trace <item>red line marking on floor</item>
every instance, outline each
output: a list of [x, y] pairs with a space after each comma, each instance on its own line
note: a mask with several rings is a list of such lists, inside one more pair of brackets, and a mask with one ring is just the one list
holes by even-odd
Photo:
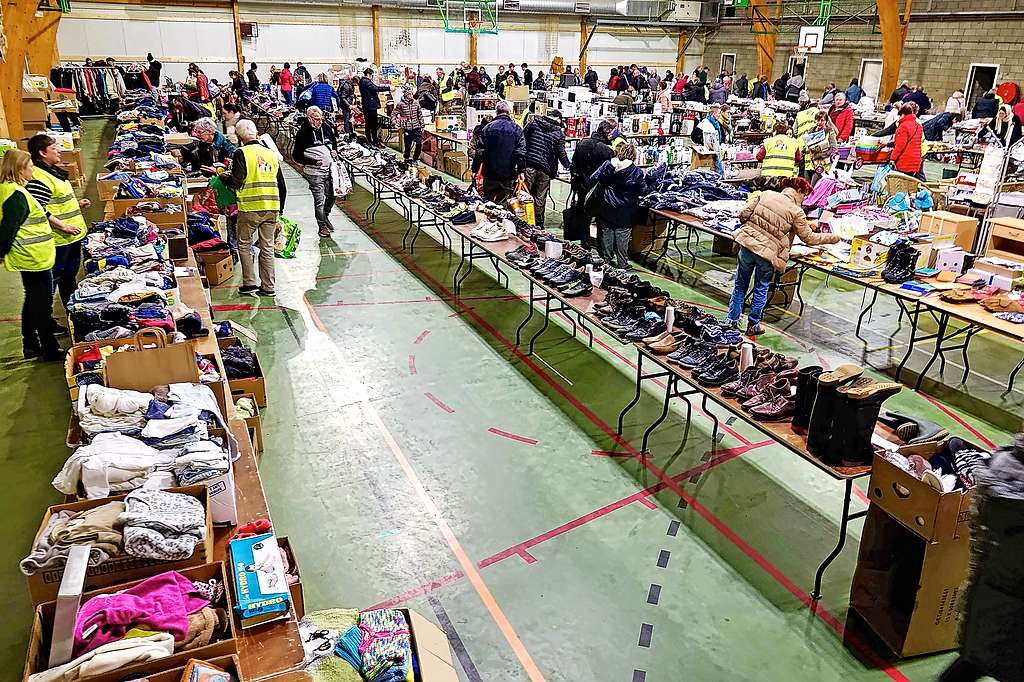
[[639, 502], [645, 506], [649, 509], [653, 510], [658, 508], [657, 504], [645, 497], [640, 499]]
[[430, 334], [430, 330], [423, 330], [414, 341], [414, 345], [418, 345], [424, 341], [426, 337]]
[[415, 355], [410, 354], [408, 357], [408, 366], [410, 375], [417, 375], [416, 360]]
[[854, 484], [853, 489], [854, 496], [861, 500], [861, 501], [867, 505], [870, 505], [870, 500], [868, 496], [858, 487]]
[[0, 322], [5, 323], [16, 323], [21, 321], [20, 315], [19, 317], [4, 318], [0, 318]]
[[[343, 307], [367, 307], [389, 305], [406, 305], [432, 303], [447, 303], [452, 302], [445, 298], [439, 298], [427, 296], [421, 299], [415, 299], [380, 301], [342, 301], [312, 304], [318, 308]], [[514, 300], [526, 298], [526, 296], [506, 295], [481, 295], [472, 297], [465, 297], [460, 300]]]
[[253, 310], [254, 308], [253, 304], [241, 303], [236, 304], [213, 304], [212, 309], [216, 312], [245, 311]]
[[[866, 642], [852, 633], [847, 633], [842, 622], [815, 602], [776, 567], [685, 491], [679, 485], [644, 457], [589, 408], [502, 335], [496, 328], [475, 312], [469, 312], [478, 325], [506, 347], [509, 352], [535, 373], [596, 426], [605, 432], [610, 439], [634, 453], [645, 468], [660, 479], [693, 509], [749, 557], [833, 630], [893, 679], [899, 682], [909, 682], [908, 678], [888, 663]], [[396, 256], [439, 290], [451, 294], [448, 289], [406, 254], [396, 252]], [[365, 230], [374, 234], [382, 241], [394, 247], [388, 238], [374, 226], [364, 221], [361, 217], [350, 212], [348, 216]]]
[[455, 412], [455, 410], [443, 402], [431, 393], [427, 392], [423, 394], [426, 398], [432, 402], [441, 409], [450, 414]]
[[918, 390], [919, 394], [945, 414], [954, 420], [980, 440], [989, 448], [996, 448], [996, 444], [986, 437], [954, 411], [943, 405], [931, 396]]
[[[323, 281], [367, 277], [379, 275], [400, 273], [409, 271], [404, 268], [395, 268], [393, 269], [354, 273], [342, 273], [334, 275], [323, 275], [315, 277], [315, 281]], [[238, 283], [222, 284], [217, 286], [224, 289], [236, 289], [242, 285]]]
[[456, 311], [448, 315], [449, 318], [458, 317], [465, 314], [469, 311], [475, 309], [471, 307], [467, 307], [462, 310]]
[[502, 437], [532, 445], [536, 445], [539, 441], [535, 439], [522, 436], [507, 432], [493, 427], [491, 427], [486, 430], [491, 433]]
[[367, 610], [372, 610], [390, 608], [403, 604], [414, 598], [430, 592], [451, 583], [464, 578], [465, 574], [461, 571], [456, 571], [428, 583], [425, 583], [413, 589], [367, 608]]
[[536, 563], [537, 559], [529, 552], [524, 549], [520, 549], [517, 553], [524, 561], [525, 563], [530, 564]]

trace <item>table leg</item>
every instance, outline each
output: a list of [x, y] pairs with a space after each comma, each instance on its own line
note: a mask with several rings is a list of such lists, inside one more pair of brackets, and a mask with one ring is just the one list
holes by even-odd
[[531, 339], [529, 346], [528, 355], [533, 355], [534, 353], [536, 341], [545, 332], [549, 325], [550, 321], [551, 305], [550, 307], [551, 300], [551, 296], [545, 297], [544, 323], [540, 330], [537, 331]]
[[691, 238], [696, 238], [697, 244], [699, 247], [700, 240], [699, 235], [693, 226], [687, 225], [688, 231], [686, 245], [686, 252], [691, 258], [691, 266], [695, 266], [697, 258], [697, 253], [691, 248]]
[[594, 338], [592, 330], [590, 330], [586, 324], [585, 318], [581, 313], [577, 312], [577, 317], [581, 330], [587, 334], [588, 338], [588, 347], [593, 348]]
[[878, 297], [878, 290], [875, 288], [872, 299], [868, 306], [862, 310], [858, 318], [855, 334], [858, 339], [867, 344], [867, 341], [860, 336], [860, 332], [864, 317], [871, 311]]
[[708, 408], [707, 399], [707, 395], [702, 395], [702, 409], [714, 422], [712, 438], [713, 442], [717, 442], [720, 424], [718, 417]]
[[642, 372], [643, 354], [638, 352], [635, 392], [633, 399], [626, 405], [620, 413], [617, 424], [617, 433], [620, 437], [623, 432], [624, 419], [627, 413], [639, 402], [642, 392], [643, 370]]
[[[921, 306], [919, 301], [915, 301], [913, 312], [907, 311], [908, 318], [911, 324], [911, 333], [906, 353], [897, 368], [895, 375], [896, 382], [900, 380], [901, 373], [912, 354], [917, 337], [917, 330], [920, 311]], [[895, 299], [902, 310], [905, 304], [898, 299]]]
[[853, 485], [853, 479], [847, 479], [845, 483], [845, 491], [842, 514], [837, 545], [818, 567], [815, 577], [814, 587], [810, 597], [815, 601], [821, 600], [821, 586], [824, 573], [830, 564], [838, 557], [845, 545], [847, 537], [849, 521], [866, 516], [867, 511], [861, 511], [850, 515], [850, 507]]
[[1007, 392], [1012, 391], [1014, 387], [1015, 381], [1017, 375], [1024, 366], [1024, 356], [1021, 360], [1017, 365], [1011, 373], [1008, 380], [1007, 388]]
[[919, 391], [924, 378], [937, 358], [942, 354], [942, 345], [949, 318], [948, 314], [943, 313], [939, 318], [938, 327], [935, 343], [935, 349], [933, 355], [920, 373], [914, 387], [914, 391]]
[[416, 240], [420, 234], [422, 230], [421, 225], [423, 214], [422, 208], [420, 208], [419, 220], [417, 220], [415, 231], [413, 233], [412, 238], [409, 249], [410, 254], [414, 253], [415, 245]]
[[466, 246], [466, 238], [460, 234], [460, 262], [453, 276], [453, 290], [456, 296], [458, 296], [460, 292], [460, 282], [459, 277], [460, 273], [467, 261]]
[[968, 332], [964, 343], [961, 349], [962, 353], [962, 359], [964, 366], [964, 372], [962, 376], [961, 384], [965, 384], [970, 372], [970, 368], [968, 350], [970, 342], [974, 335], [982, 330], [977, 327], [972, 327]]
[[471, 273], [474, 267], [473, 261], [474, 259], [474, 252], [475, 246], [473, 242], [469, 242], [469, 249], [465, 261], [467, 265], [465, 272], [461, 276], [458, 281], [456, 291], [461, 294], [462, 285]]
[[[414, 223], [411, 205], [410, 207], [406, 231], [403, 235], [402, 244], [402, 249], [405, 250], [408, 238], [414, 227]], [[415, 226], [418, 227], [418, 220]]]
[[533, 317], [534, 313], [535, 284], [533, 280], [529, 280], [528, 313], [525, 319], [520, 324], [516, 331], [515, 340], [515, 346], [518, 348], [521, 342], [521, 335], [522, 331]]
[[661, 414], [645, 431], [642, 438], [641, 451], [642, 455], [648, 453], [648, 445], [649, 437], [658, 426], [666, 420], [669, 411], [670, 403], [673, 394], [677, 379], [675, 375], [672, 375], [666, 384], [665, 395], [663, 403], [663, 410]]

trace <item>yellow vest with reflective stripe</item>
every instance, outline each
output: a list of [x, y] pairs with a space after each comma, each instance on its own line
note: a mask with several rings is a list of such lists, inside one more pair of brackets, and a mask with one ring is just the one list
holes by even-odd
[[796, 154], [802, 144], [796, 139], [787, 135], [777, 135], [766, 140], [764, 144], [766, 153], [762, 164], [761, 175], [776, 177], [793, 177], [797, 176]]
[[280, 162], [274, 152], [258, 143], [241, 146], [246, 165], [246, 178], [242, 187], [237, 193], [237, 206], [239, 211], [251, 212], [260, 211], [279, 211], [280, 205], [277, 177]]
[[73, 235], [58, 231], [54, 231], [54, 238], [56, 246], [71, 244], [81, 240], [86, 236], [87, 226], [72, 186], [67, 180], [61, 180], [36, 165], [33, 170], [33, 177], [47, 186], [51, 194], [51, 198], [44, 208], [53, 216], [80, 229], [79, 234]]
[[22, 193], [28, 202], [29, 210], [28, 216], [17, 232], [11, 249], [3, 259], [5, 267], [11, 271], [41, 271], [51, 269], [55, 261], [55, 249], [54, 236], [44, 210], [25, 188], [15, 183], [1, 183], [0, 188], [0, 219], [2, 219], [3, 204], [16, 192]]
[[797, 113], [794, 124], [794, 133], [796, 138], [802, 140], [803, 136], [815, 127], [815, 117], [819, 110], [818, 108], [813, 106]]
[[450, 102], [456, 97], [457, 93], [456, 84], [457, 80], [454, 71], [447, 75], [441, 83], [440, 87], [441, 93], [440, 91], [441, 100], [445, 102]]

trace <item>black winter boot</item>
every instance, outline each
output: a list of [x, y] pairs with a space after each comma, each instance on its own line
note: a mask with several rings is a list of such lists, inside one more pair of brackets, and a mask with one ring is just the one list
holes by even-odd
[[832, 421], [835, 409], [836, 397], [836, 390], [839, 386], [856, 380], [863, 373], [863, 369], [857, 366], [848, 364], [840, 366], [833, 371], [820, 373], [817, 378], [817, 388], [807, 429], [807, 448], [813, 454], [821, 456], [827, 447], [832, 427]]
[[809, 366], [799, 370], [797, 379], [795, 396], [796, 410], [792, 420], [792, 428], [795, 433], [805, 434], [810, 420], [810, 416], [817, 390], [817, 378], [823, 371], [822, 366]]
[[901, 391], [903, 385], [892, 383], [874, 383], [864, 388], [852, 390], [837, 396], [835, 429], [836, 433], [843, 433], [842, 437], [834, 439], [823, 460], [831, 464], [840, 464], [846, 466], [863, 466], [871, 464], [874, 454], [874, 447], [871, 440], [882, 403], [889, 397]]

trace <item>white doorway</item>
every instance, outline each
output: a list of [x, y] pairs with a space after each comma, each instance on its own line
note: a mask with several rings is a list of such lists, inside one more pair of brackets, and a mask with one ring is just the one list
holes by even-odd
[[877, 102], [879, 98], [879, 91], [881, 86], [882, 66], [882, 60], [868, 59], [862, 59], [859, 76], [859, 83], [865, 95], [872, 98]]
[[735, 74], [736, 54], [734, 53], [721, 53], [720, 73]]
[[800, 75], [806, 78], [807, 57], [803, 56], [791, 56], [789, 58], [787, 71], [790, 76]]
[[972, 110], [976, 102], [986, 92], [994, 88], [998, 80], [999, 64], [986, 64], [972, 63], [969, 68], [965, 89], [967, 108], [968, 112]]

